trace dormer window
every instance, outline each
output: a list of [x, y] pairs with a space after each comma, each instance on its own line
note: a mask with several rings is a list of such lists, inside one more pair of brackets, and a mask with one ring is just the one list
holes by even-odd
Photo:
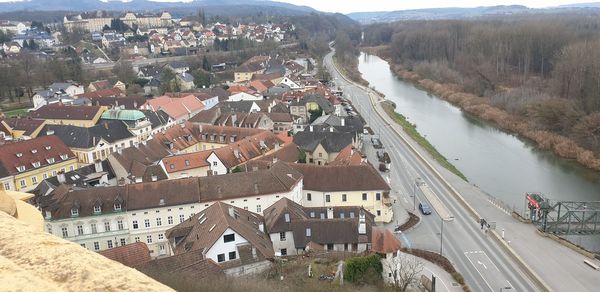
[[68, 154], [61, 154], [60, 157], [63, 161], [64, 160], [68, 159]]
[[114, 210], [117, 211], [121, 211], [121, 207], [122, 208], [120, 203], [115, 203], [114, 206]]
[[289, 213], [285, 213], [284, 216], [285, 222], [290, 222], [290, 217]]
[[71, 211], [71, 216], [79, 216], [79, 212], [77, 208], [72, 208]]
[[94, 213], [101, 213], [101, 206], [94, 206]]
[[16, 153], [16, 157], [22, 157], [22, 153]]
[[51, 150], [53, 148], [50, 146], [45, 146], [46, 151], [47, 150]]
[[54, 163], [55, 161], [55, 159], [53, 158], [47, 158], [46, 161], [50, 164]]
[[17, 167], [16, 167], [19, 173], [20, 172], [21, 172], [25, 171], [25, 166], [19, 166]]
[[33, 162], [32, 164], [34, 168], [39, 168], [41, 164], [39, 161], [35, 161], [37, 162]]
[[33, 154], [37, 153], [37, 149], [32, 149], [31, 152]]

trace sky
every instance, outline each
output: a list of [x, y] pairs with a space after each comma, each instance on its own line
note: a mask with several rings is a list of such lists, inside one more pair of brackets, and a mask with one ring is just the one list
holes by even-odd
[[[549, 7], [567, 4], [593, 2], [600, 2], [600, 0], [525, 0], [518, 1], [516, 0], [509, 1], [495, 0], [450, 0], [446, 1], [434, 0], [422, 0], [418, 1], [410, 0], [274, 0], [276, 1], [308, 6], [321, 11], [346, 13], [357, 12], [380, 11], [388, 11], [412, 9], [444, 7], [471, 7], [484, 6], [507, 5], [524, 5], [528, 7], [537, 8]], [[149, 1], [170, 2], [188, 2], [193, 0], [151, 0]], [[24, 0], [0, 0], [0, 2], [15, 2]], [[120, 1], [118, 0], [99, 0], [102, 1]], [[131, 1], [129, 0], [119, 0], [122, 1]]]

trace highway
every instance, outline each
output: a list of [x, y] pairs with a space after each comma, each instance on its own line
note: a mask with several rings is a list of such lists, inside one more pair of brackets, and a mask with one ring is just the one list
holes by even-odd
[[[405, 233], [401, 236], [406, 246], [439, 252], [443, 227], [443, 255], [447, 257], [464, 277], [472, 291], [535, 291], [540, 290], [533, 283], [487, 233], [482, 230], [479, 223], [455, 197], [440, 179], [408, 146], [392, 128], [399, 129], [398, 125], [392, 125], [377, 114], [372, 105], [369, 94], [364, 88], [343, 78], [332, 63], [332, 52], [325, 56], [324, 62], [336, 84], [344, 91], [344, 96], [348, 98], [381, 140], [391, 157], [392, 165], [388, 174], [392, 189], [392, 197], [395, 201], [394, 210], [413, 209], [413, 191], [416, 178], [420, 178], [437, 195], [439, 200], [452, 216], [453, 220], [443, 221], [436, 212], [428, 216], [423, 216], [419, 225], [414, 229]], [[428, 200], [417, 191], [416, 202]], [[392, 228], [397, 222], [393, 221], [388, 227]], [[372, 153], [367, 153], [371, 162]]]

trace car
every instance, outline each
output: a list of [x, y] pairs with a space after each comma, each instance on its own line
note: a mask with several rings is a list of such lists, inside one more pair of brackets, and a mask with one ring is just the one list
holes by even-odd
[[374, 148], [379, 149], [383, 148], [383, 146], [379, 138], [373, 137], [372, 136], [371, 141], [372, 143]]
[[419, 208], [423, 215], [430, 215], [432, 213], [431, 209], [427, 203], [421, 202], [419, 204]]
[[379, 166], [379, 170], [382, 172], [387, 172], [389, 170], [386, 164], [382, 163], [380, 163]]

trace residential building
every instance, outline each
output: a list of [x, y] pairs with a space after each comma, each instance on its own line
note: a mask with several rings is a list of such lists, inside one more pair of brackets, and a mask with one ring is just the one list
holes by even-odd
[[334, 161], [341, 150], [350, 145], [360, 148], [360, 142], [353, 133], [331, 132], [319, 132], [313, 131], [313, 126], [309, 126], [309, 129], [296, 133], [293, 137], [294, 143], [298, 145], [306, 154], [306, 163], [320, 165], [326, 165]]
[[257, 101], [234, 101], [236, 102], [226, 101], [228, 102], [223, 102], [219, 104], [219, 108], [220, 107], [222, 112], [243, 112], [247, 113], [256, 112], [260, 111], [261, 109], [256, 102]]
[[42, 135], [55, 136], [59, 138], [71, 149], [76, 156], [79, 162], [86, 164], [93, 163], [98, 160], [105, 160], [114, 152], [118, 151], [118, 149], [132, 146], [137, 143], [139, 139], [130, 131], [125, 123], [115, 120], [106, 120], [92, 127], [81, 127], [69, 125], [46, 125]]
[[46, 120], [47, 124], [64, 125], [69, 125], [83, 127], [92, 127], [96, 125], [102, 114], [107, 109], [102, 106], [69, 106], [57, 104], [51, 104], [49, 105], [45, 105], [30, 113], [30, 117], [34, 119]]
[[269, 236], [265, 234], [263, 217], [249, 211], [221, 202], [217, 202], [187, 220], [168, 230], [166, 235], [176, 255], [201, 250], [204, 257], [212, 260], [221, 266], [226, 275], [246, 275], [261, 272], [269, 268], [274, 257], [272, 245]]
[[146, 263], [151, 260], [150, 251], [145, 243], [141, 242], [137, 242], [121, 245], [117, 242], [114, 248], [99, 251], [98, 253], [114, 261], [120, 262], [120, 263], [129, 267], [135, 267]]
[[27, 192], [33, 189], [43, 180], [49, 177], [54, 176], [59, 172], [72, 171], [78, 167], [77, 159], [72, 151], [56, 136], [38, 137], [38, 138], [11, 143], [0, 146], [0, 162], [3, 166], [5, 172], [0, 173], [1, 178], [13, 176], [14, 180], [12, 185], [4, 185], [6, 190], [8, 186], [12, 190]]
[[187, 91], [191, 90], [195, 88], [194, 79], [194, 78], [191, 73], [182, 72], [184, 73], [177, 74], [176, 77], [178, 83], [181, 91]]
[[303, 200], [299, 202], [302, 206], [309, 207], [327, 207], [360, 206], [375, 215], [375, 222], [391, 222], [393, 214], [390, 196], [390, 187], [375, 168], [371, 164], [366, 163], [358, 165], [338, 165], [321, 166], [306, 164], [291, 164], [289, 165], [304, 175], [303, 184], [304, 184], [303, 195]]
[[4, 132], [5, 137], [11, 137], [14, 139], [27, 139], [36, 138], [42, 130], [46, 122], [43, 120], [37, 120], [26, 118], [5, 117], [0, 119], [0, 131]]
[[102, 113], [101, 121], [120, 121], [126, 125], [128, 130], [137, 138], [137, 142], [145, 141], [151, 136], [152, 128], [152, 123], [149, 121], [144, 113], [138, 110], [130, 109], [112, 108]]
[[156, 111], [161, 110], [168, 114], [176, 123], [180, 123], [186, 121], [204, 109], [204, 105], [203, 102], [193, 95], [187, 95], [183, 97], [176, 97], [162, 96], [152, 99], [147, 100], [145, 104], [140, 107], [139, 109]]
[[329, 207], [305, 207], [286, 198], [282, 198], [264, 211], [265, 228], [270, 237], [275, 252], [279, 252], [282, 256], [304, 254], [310, 247], [316, 245], [321, 249], [327, 251], [339, 251], [362, 252], [370, 250], [371, 244], [371, 231], [374, 224], [374, 215], [359, 206]]
[[195, 251], [185, 252], [180, 254], [167, 257], [157, 258], [136, 266], [135, 267], [136, 269], [153, 278], [158, 278], [167, 276], [180, 277], [197, 280], [221, 280], [225, 275], [222, 268], [211, 259], [204, 258], [203, 250], [193, 250]]
[[104, 187], [117, 185], [117, 183], [114, 172], [107, 161], [96, 161], [96, 162], [77, 168], [72, 171], [62, 172], [58, 172], [56, 175], [43, 180], [31, 193], [36, 194], [36, 205], [46, 196], [58, 188], [66, 185], [80, 189], [102, 186]]

